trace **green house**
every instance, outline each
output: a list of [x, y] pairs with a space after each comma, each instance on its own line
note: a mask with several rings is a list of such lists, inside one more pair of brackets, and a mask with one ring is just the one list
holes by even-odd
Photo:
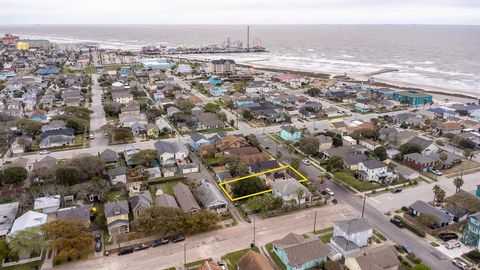
[[400, 102], [404, 101], [408, 101], [409, 104], [414, 106], [419, 105], [423, 105], [428, 104], [433, 101], [433, 96], [420, 91], [412, 90], [408, 90], [410, 91], [395, 92], [393, 95], [393, 99]]
[[283, 125], [280, 130], [280, 134], [279, 134], [281, 138], [287, 141], [299, 141], [302, 135], [302, 131], [301, 130], [289, 125], [287, 126]]
[[301, 235], [291, 233], [283, 238], [272, 242], [274, 252], [285, 266], [287, 270], [301, 270], [310, 269], [321, 265], [326, 262], [328, 254], [328, 248], [316, 237], [305, 238]]
[[479, 213], [473, 214], [468, 216], [467, 221], [467, 225], [461, 240], [464, 244], [477, 247], [478, 248], [480, 243], [479, 238], [480, 240], [480, 211]]

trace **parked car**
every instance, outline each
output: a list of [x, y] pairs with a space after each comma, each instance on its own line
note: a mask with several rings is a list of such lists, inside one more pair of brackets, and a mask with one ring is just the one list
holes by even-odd
[[50, 151], [46, 150], [43, 150], [38, 153], [41, 155], [45, 155], [50, 154]]
[[460, 241], [453, 239], [454, 240], [450, 240], [445, 243], [445, 247], [448, 249], [453, 249], [461, 247], [461, 245]]
[[180, 242], [185, 240], [185, 237], [182, 235], [177, 235], [179, 236], [175, 236], [172, 240], [172, 243], [175, 243]]
[[467, 263], [462, 260], [458, 257], [453, 259], [453, 264], [459, 268], [463, 270], [466, 270], [471, 268], [467, 265]]
[[435, 169], [430, 169], [430, 173], [431, 172], [436, 175], [439, 176], [443, 175], [442, 174], [439, 170]]
[[334, 196], [334, 193], [331, 189], [327, 188], [326, 187], [325, 191], [328, 195], [333, 196]]
[[157, 247], [163, 245], [165, 245], [169, 243], [169, 240], [165, 238], [160, 238], [162, 239], [155, 240], [153, 244], [152, 243], [152, 247]]
[[135, 247], [135, 251], [139, 251], [147, 249], [151, 246], [150, 245], [143, 243]]
[[407, 253], [412, 253], [412, 251], [409, 247], [402, 245], [401, 248]]
[[391, 193], [395, 194], [398, 193], [399, 193], [403, 190], [400, 188], [393, 188], [391, 191]]
[[439, 236], [440, 239], [446, 242], [450, 240], [455, 240], [459, 238], [457, 234], [455, 233], [443, 232], [445, 233], [440, 233]]
[[128, 247], [120, 249], [120, 252], [118, 253], [119, 257], [120, 255], [124, 255], [129, 254], [134, 252], [134, 249], [131, 247]]
[[399, 219], [395, 218], [391, 218], [390, 221], [391, 223], [395, 225], [399, 228], [403, 228], [404, 226], [403, 222]]
[[305, 165], [309, 166], [311, 163], [312, 162], [308, 159], [304, 159], [303, 162]]
[[90, 132], [89, 137], [90, 139], [94, 139], [94, 132]]
[[95, 252], [101, 252], [102, 250], [102, 245], [101, 241], [96, 241], [95, 244]]

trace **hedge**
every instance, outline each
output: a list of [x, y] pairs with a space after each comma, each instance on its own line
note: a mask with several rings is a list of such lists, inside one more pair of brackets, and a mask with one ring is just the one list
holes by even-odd
[[402, 221], [403, 225], [408, 229], [414, 233], [418, 236], [424, 238], [422, 237], [426, 237], [426, 233], [416, 226], [412, 224], [402, 217], [398, 215], [395, 215], [394, 217]]
[[169, 177], [156, 178], [148, 180], [147, 181], [147, 185], [152, 185], [159, 184], [167, 182], [176, 181], [180, 181], [185, 180], [185, 176], [173, 176]]

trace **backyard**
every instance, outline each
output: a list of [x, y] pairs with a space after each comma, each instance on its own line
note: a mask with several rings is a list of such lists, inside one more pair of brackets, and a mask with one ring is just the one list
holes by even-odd
[[376, 183], [364, 182], [359, 180], [352, 175], [346, 172], [335, 172], [334, 175], [335, 179], [341, 182], [354, 188], [359, 191], [367, 191], [379, 188], [381, 187], [380, 185]]

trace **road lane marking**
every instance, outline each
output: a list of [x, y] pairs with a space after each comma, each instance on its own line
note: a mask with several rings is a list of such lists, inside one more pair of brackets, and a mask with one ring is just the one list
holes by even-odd
[[379, 204], [380, 204], [382, 203], [374, 198], [369, 198]]

